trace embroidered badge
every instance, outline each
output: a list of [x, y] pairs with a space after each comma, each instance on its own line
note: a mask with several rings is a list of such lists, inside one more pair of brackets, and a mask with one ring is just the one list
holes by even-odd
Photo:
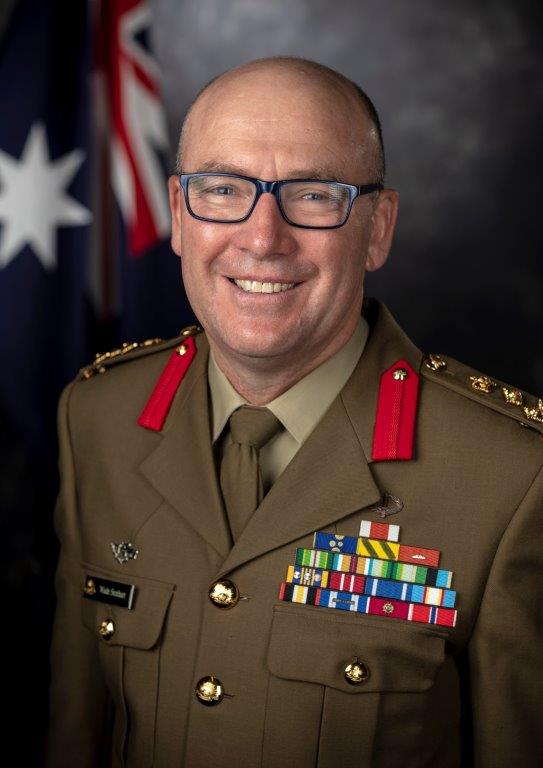
[[451, 589], [453, 572], [438, 568], [440, 551], [398, 544], [400, 526], [363, 520], [360, 526], [360, 537], [353, 537], [322, 531], [314, 533], [314, 548], [297, 548], [294, 564], [288, 566], [286, 580], [281, 585], [279, 598], [284, 601], [318, 606], [431, 624], [454, 627], [457, 619], [456, 601], [458, 593]]

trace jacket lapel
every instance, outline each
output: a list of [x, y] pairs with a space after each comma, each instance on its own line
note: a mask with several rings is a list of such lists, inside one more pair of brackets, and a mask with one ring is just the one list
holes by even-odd
[[356, 511], [377, 503], [382, 494], [375, 481], [370, 467], [374, 425], [381, 373], [398, 359], [404, 358], [418, 371], [423, 355], [399, 328], [384, 305], [374, 300], [366, 300], [363, 313], [370, 325], [371, 331], [365, 350], [350, 378], [313, 432], [265, 497], [220, 569], [219, 576], [223, 576], [245, 562], [317, 530], [322, 529]]
[[203, 333], [196, 336], [197, 354], [176, 394], [158, 444], [140, 465], [140, 471], [154, 487], [200, 536], [225, 559], [232, 545], [218, 485], [211, 444], [207, 375], [208, 343]]
[[378, 501], [381, 494], [374, 481], [359, 441], [339, 396], [334, 401], [319, 424], [272, 487], [251, 519], [220, 570], [220, 577], [251, 559], [326, 526], [356, 510]]

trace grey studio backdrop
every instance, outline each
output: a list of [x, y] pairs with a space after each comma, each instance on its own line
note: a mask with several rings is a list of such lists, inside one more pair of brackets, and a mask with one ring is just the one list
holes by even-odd
[[539, 48], [542, 14], [540, 3], [503, 0], [476, 3], [463, 0], [261, 0], [151, 0], [154, 13], [153, 45], [160, 64], [173, 149], [182, 117], [199, 88], [217, 74], [244, 61], [262, 56], [287, 54], [313, 58], [336, 69], [358, 82], [374, 101], [382, 119], [388, 170], [386, 183], [400, 191], [399, 225], [388, 264], [379, 272], [367, 276], [366, 292], [384, 299], [405, 329], [424, 351], [443, 352], [535, 394], [543, 395], [543, 330], [541, 234], [542, 211], [540, 145], [542, 130], [543, 76]]

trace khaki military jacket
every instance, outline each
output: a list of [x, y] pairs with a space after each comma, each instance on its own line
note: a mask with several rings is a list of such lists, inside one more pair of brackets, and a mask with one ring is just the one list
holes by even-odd
[[[543, 765], [542, 583], [543, 457], [543, 405], [525, 394], [483, 378], [453, 359], [424, 356], [407, 338], [381, 303], [367, 300], [363, 311], [371, 329], [366, 348], [347, 384], [264, 499], [235, 545], [231, 547], [211, 447], [207, 368], [208, 344], [204, 333], [195, 334], [196, 356], [176, 393], [163, 428], [152, 432], [136, 422], [180, 337], [156, 346], [140, 347], [98, 362], [64, 389], [58, 411], [62, 482], [54, 523], [61, 547], [56, 577], [57, 604], [51, 650], [52, 681], [46, 766], [156, 768], [370, 768], [533, 767]], [[443, 626], [279, 600], [279, 590], [298, 548], [311, 548], [316, 530], [357, 537], [361, 520], [382, 521], [378, 509], [386, 491], [404, 506], [384, 521], [400, 526], [402, 543], [441, 551], [440, 567], [454, 573], [457, 625]], [[413, 459], [371, 460], [380, 376], [400, 358], [421, 374]], [[242, 598], [227, 611], [209, 599], [209, 585], [224, 578], [234, 583]], [[195, 695], [196, 684], [208, 675], [222, 684], [223, 700], [207, 706]], [[99, 585], [119, 584], [134, 597], [130, 608], [90, 594]], [[354, 685], [344, 671], [352, 662], [364, 666], [364, 680]]]

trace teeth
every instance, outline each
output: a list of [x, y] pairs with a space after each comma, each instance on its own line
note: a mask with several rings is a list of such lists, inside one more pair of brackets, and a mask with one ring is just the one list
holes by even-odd
[[294, 287], [296, 283], [277, 283], [253, 281], [249, 280], [242, 280], [234, 279], [235, 284], [246, 292], [259, 293], [267, 293], [282, 292], [290, 289]]

